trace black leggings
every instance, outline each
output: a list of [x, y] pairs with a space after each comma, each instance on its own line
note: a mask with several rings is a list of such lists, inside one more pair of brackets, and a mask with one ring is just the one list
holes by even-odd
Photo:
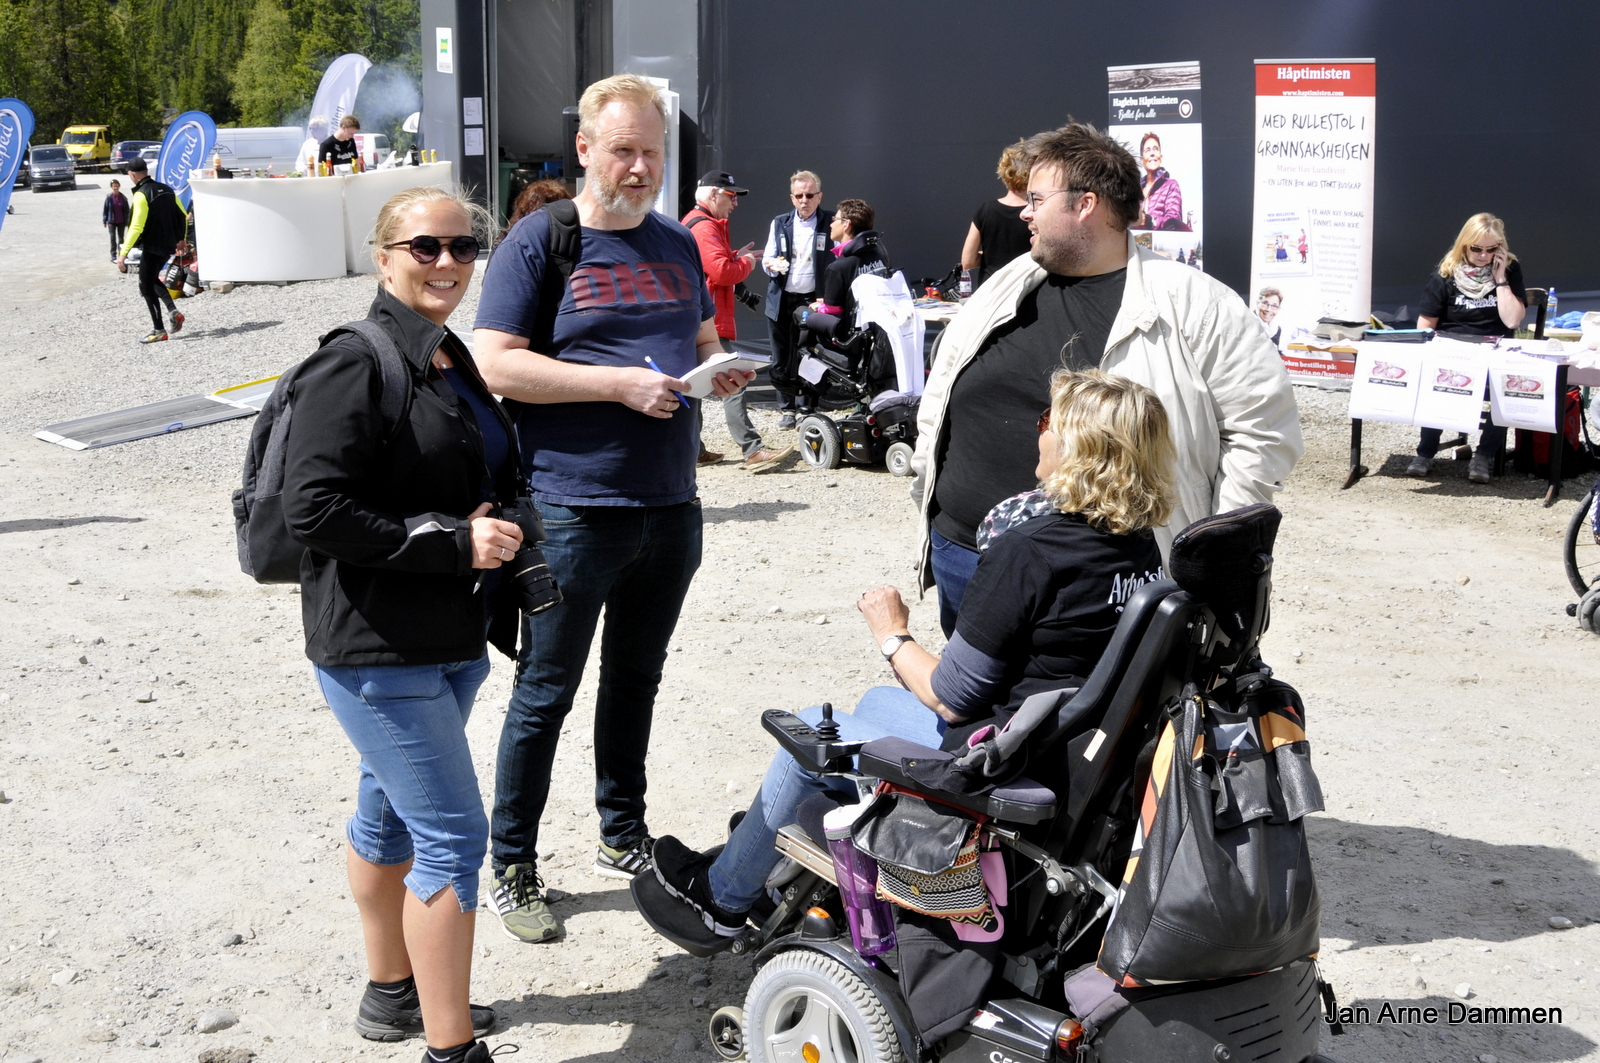
[[139, 293], [144, 299], [150, 312], [154, 331], [159, 332], [165, 331], [160, 306], [164, 304], [169, 312], [176, 313], [175, 304], [159, 277], [171, 254], [172, 250], [157, 254], [148, 249], [144, 249], [139, 266]]

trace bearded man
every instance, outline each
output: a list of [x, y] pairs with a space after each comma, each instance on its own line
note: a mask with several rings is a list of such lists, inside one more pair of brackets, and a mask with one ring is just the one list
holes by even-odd
[[944, 633], [952, 633], [966, 584], [977, 565], [976, 529], [996, 503], [1034, 488], [1039, 415], [1049, 407], [1049, 377], [1059, 368], [1098, 368], [1151, 387], [1165, 406], [1178, 458], [1175, 507], [1168, 525], [1154, 530], [1164, 557], [1175, 533], [1201, 517], [1271, 499], [1304, 451], [1294, 396], [1279, 354], [1239, 296], [1209, 276], [1138, 246], [1127, 229], [1139, 216], [1142, 197], [1138, 164], [1124, 146], [1087, 123], [1071, 123], [1029, 139], [1030, 175], [1022, 218], [1032, 233], [1032, 250], [991, 275], [946, 331], [920, 406], [912, 495], [922, 514], [919, 560], [922, 589], [936, 585]]
[[[537, 840], [562, 724], [573, 703], [601, 614], [605, 610], [594, 730], [595, 798], [601, 824], [595, 872], [625, 879], [649, 868], [653, 842], [645, 823], [646, 761], [654, 702], [672, 634], [702, 551], [702, 517], [696, 489], [697, 417], [682, 377], [721, 348], [698, 246], [687, 228], [651, 209], [662, 184], [667, 110], [657, 88], [636, 75], [617, 75], [592, 84], [580, 99], [576, 149], [588, 180], [575, 201], [580, 246], [565, 283], [549, 285], [551, 212], [566, 206], [552, 204], [520, 220], [496, 250], [486, 272], [475, 325], [475, 358], [490, 389], [514, 402], [519, 439], [535, 502], [549, 538], [541, 546], [565, 601], [524, 618], [516, 681], [501, 733], [492, 826], [493, 899], [507, 934], [526, 943], [552, 940], [561, 934], [537, 871]], [[734, 371], [715, 377], [715, 395], [735, 395], [755, 374]]]

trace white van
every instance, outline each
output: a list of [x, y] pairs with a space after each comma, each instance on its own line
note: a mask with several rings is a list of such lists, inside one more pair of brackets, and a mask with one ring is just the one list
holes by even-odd
[[270, 165], [273, 173], [282, 175], [298, 169], [298, 156], [306, 135], [302, 126], [258, 127], [222, 128], [217, 129], [216, 153], [220, 156], [223, 167], [232, 170], [264, 170]]

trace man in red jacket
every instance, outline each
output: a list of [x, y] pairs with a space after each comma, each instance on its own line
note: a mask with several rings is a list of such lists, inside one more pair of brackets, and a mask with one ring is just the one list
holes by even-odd
[[[715, 331], [728, 351], [736, 334], [734, 305], [735, 287], [748, 277], [761, 254], [751, 243], [734, 252], [728, 230], [728, 219], [748, 190], [737, 185], [730, 173], [712, 170], [701, 177], [696, 192], [696, 207], [686, 214], [681, 222], [689, 228], [697, 243], [715, 308]], [[794, 451], [794, 447], [767, 450], [749, 418], [744, 390], [722, 399], [728, 430], [743, 452], [743, 467], [755, 473], [772, 469]], [[722, 455], [705, 450], [703, 443], [700, 464], [710, 464], [720, 460]]]

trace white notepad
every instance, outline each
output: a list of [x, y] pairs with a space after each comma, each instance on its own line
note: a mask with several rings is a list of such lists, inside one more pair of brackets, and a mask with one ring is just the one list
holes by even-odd
[[711, 357], [681, 378], [690, 386], [682, 393], [688, 397], [703, 399], [713, 395], [713, 379], [718, 373], [734, 370], [754, 371], [768, 367], [772, 360], [763, 356], [732, 352], [725, 352]]

